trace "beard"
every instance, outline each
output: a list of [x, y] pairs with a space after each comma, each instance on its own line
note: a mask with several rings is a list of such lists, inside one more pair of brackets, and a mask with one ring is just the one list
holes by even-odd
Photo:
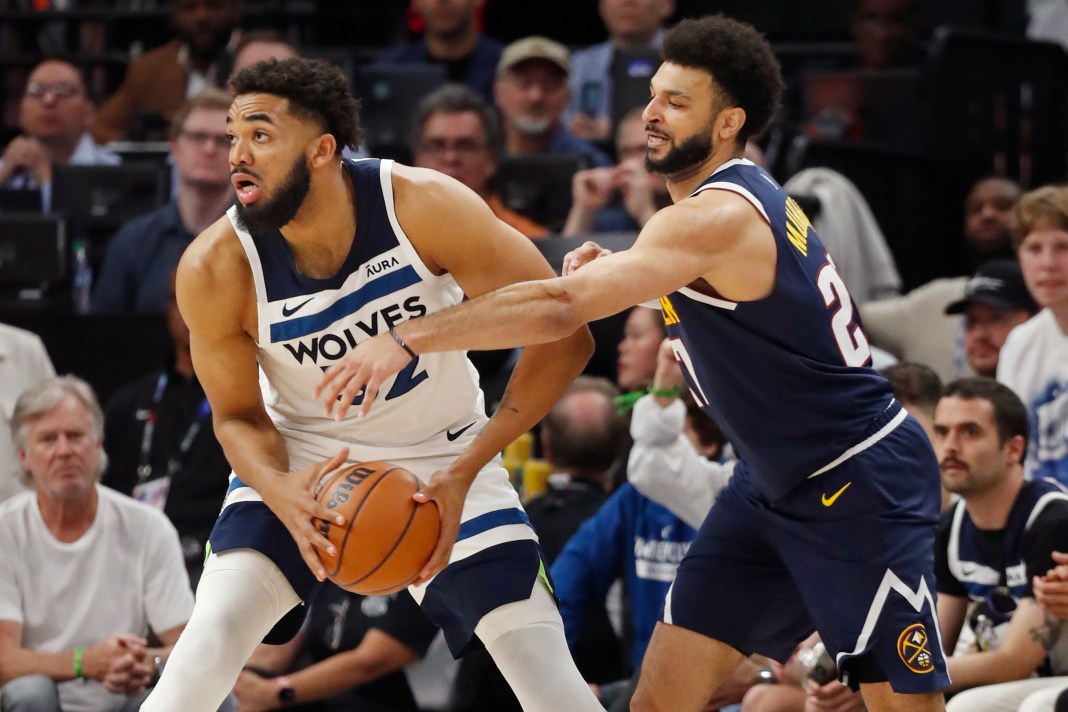
[[548, 116], [542, 116], [521, 114], [515, 116], [512, 120], [512, 124], [517, 131], [525, 135], [532, 136], [540, 136], [549, 132], [554, 126], [554, 120]]
[[257, 201], [247, 206], [238, 201], [236, 205], [238, 221], [242, 228], [250, 234], [255, 235], [279, 230], [294, 219], [308, 194], [310, 189], [310, 171], [303, 156], [298, 156], [283, 182], [270, 199]]
[[708, 159], [713, 152], [712, 125], [676, 145], [674, 145], [661, 159], [656, 159], [647, 154], [645, 160], [647, 171], [668, 175], [683, 173], [699, 165]]

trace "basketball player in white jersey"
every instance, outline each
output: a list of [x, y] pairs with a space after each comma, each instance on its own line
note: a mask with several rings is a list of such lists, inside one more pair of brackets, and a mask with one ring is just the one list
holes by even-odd
[[[524, 350], [497, 414], [486, 419], [476, 373], [462, 351], [419, 357], [382, 386], [373, 415], [325, 413], [313, 392], [324, 370], [356, 345], [410, 318], [435, 312], [513, 282], [551, 277], [553, 271], [527, 239], [497, 220], [476, 194], [441, 174], [378, 160], [342, 161], [341, 148], [359, 143], [358, 106], [340, 69], [319, 60], [292, 59], [257, 63], [232, 77], [235, 99], [227, 117], [232, 175], [238, 204], [193, 242], [178, 267], [177, 300], [189, 327], [194, 364], [212, 407], [215, 431], [234, 470], [199, 587], [194, 613], [143, 710], [184, 712], [216, 708], [229, 691], [249, 654], [260, 641], [277, 642], [294, 633], [303, 616], [301, 604], [326, 575], [316, 550], [332, 550], [312, 519], [337, 520], [312, 494], [314, 485], [327, 473], [347, 462], [386, 460], [406, 467], [426, 482], [433, 475], [449, 484], [435, 490], [449, 566], [425, 570], [410, 590], [459, 656], [477, 636], [490, 652], [526, 710], [548, 711], [602, 709], [572, 663], [535, 537], [498, 457], [502, 449], [546, 413], [591, 356], [592, 338], [584, 326], [557, 342]], [[279, 687], [279, 703], [301, 702], [294, 690]]]

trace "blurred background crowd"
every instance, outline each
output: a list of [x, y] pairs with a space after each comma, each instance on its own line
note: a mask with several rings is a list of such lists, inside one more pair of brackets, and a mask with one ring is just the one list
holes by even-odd
[[[167, 651], [188, 615], [186, 597], [157, 591], [165, 583], [195, 590], [207, 537], [226, 490], [229, 467], [212, 433], [209, 407], [192, 368], [186, 327], [175, 303], [173, 272], [186, 245], [232, 204], [225, 119], [232, 72], [266, 58], [319, 57], [342, 66], [362, 104], [363, 145], [350, 155], [389, 158], [445, 172], [481, 195], [497, 216], [530, 238], [557, 269], [564, 254], [588, 238], [622, 250], [668, 198], [663, 178], [646, 171], [643, 109], [663, 30], [682, 18], [720, 12], [750, 22], [770, 38], [787, 80], [781, 108], [770, 130], [749, 143], [745, 157], [766, 167], [806, 212], [857, 302], [867, 334], [900, 399], [927, 424], [940, 460], [972, 462], [937, 416], [943, 384], [978, 376], [1008, 385], [1027, 413], [1020, 465], [1003, 476], [1068, 483], [1068, 188], [1068, 4], [1060, 0], [544, 0], [533, 4], [506, 0], [0, 0], [0, 424], [14, 426], [15, 440], [0, 443], [0, 567], [21, 571], [0, 580], [0, 703], [20, 681], [58, 682], [64, 710], [112, 710], [131, 703], [153, 678], [151, 649]], [[609, 709], [623, 709], [673, 570], [731, 469], [731, 443], [689, 403], [656, 311], [638, 308], [591, 325], [599, 346], [588, 368], [537, 429], [503, 453], [546, 551], [574, 657]], [[258, 652], [234, 689], [233, 709], [509, 710], [517, 705], [486, 654], [453, 662], [407, 595], [367, 598], [328, 588], [316, 601], [297, 641]], [[114, 622], [69, 615], [70, 593], [25, 588], [31, 554], [51, 560], [50, 575], [65, 576], [92, 557], [33, 544], [19, 499], [34, 487], [47, 524], [47, 493], [59, 489], [46, 462], [32, 458], [33, 431], [51, 417], [67, 417], [98, 443], [74, 470], [162, 511], [108, 544], [120, 548], [158, 539], [158, 550], [140, 553], [131, 581], [95, 581], [87, 593], [95, 613], [131, 586], [147, 590], [128, 600], [141, 614]], [[785, 666], [754, 657], [708, 709], [777, 710], [864, 709], [860, 698], [828, 678], [814, 638]], [[948, 563], [938, 585], [947, 600], [986, 601], [985, 619], [1010, 624], [1016, 604], [1037, 594], [1003, 581], [981, 590], [948, 582], [956, 570]], [[515, 352], [472, 352], [491, 408], [503, 393]], [[992, 676], [964, 677], [969, 687], [1068, 673], [1051, 654]], [[998, 651], [971, 605], [953, 637], [960, 655]], [[36, 595], [38, 614], [67, 621], [38, 637], [22, 600]], [[1068, 549], [1068, 533], [1053, 523], [1044, 553]], [[973, 491], [946, 485], [946, 508], [964, 507]], [[1000, 395], [981, 388], [963, 395], [1004, 407]], [[26, 656], [33, 650], [68, 656], [61, 661]], [[1019, 491], [1002, 487], [1003, 505], [1012, 507]]]

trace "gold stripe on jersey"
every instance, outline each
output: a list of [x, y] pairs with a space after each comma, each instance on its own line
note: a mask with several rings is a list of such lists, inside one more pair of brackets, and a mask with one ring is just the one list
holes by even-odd
[[803, 256], [807, 256], [807, 234], [811, 225], [808, 218], [794, 199], [788, 197], [785, 204], [786, 212], [786, 224], [787, 238]]
[[665, 324], [670, 325], [677, 324], [680, 320], [672, 304], [667, 296], [660, 297], [660, 304]]

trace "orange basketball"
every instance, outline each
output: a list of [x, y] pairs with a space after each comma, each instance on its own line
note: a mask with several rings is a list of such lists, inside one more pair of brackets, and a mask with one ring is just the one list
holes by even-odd
[[368, 462], [342, 467], [320, 485], [315, 497], [328, 507], [342, 514], [347, 522], [343, 526], [317, 519], [319, 528], [337, 549], [336, 557], [319, 550], [320, 557], [331, 580], [343, 588], [361, 594], [383, 594], [402, 589], [412, 581], [429, 559], [438, 539], [440, 528], [439, 511], [435, 503], [417, 504], [411, 496], [420, 489], [420, 480], [410, 471], [387, 462]]

